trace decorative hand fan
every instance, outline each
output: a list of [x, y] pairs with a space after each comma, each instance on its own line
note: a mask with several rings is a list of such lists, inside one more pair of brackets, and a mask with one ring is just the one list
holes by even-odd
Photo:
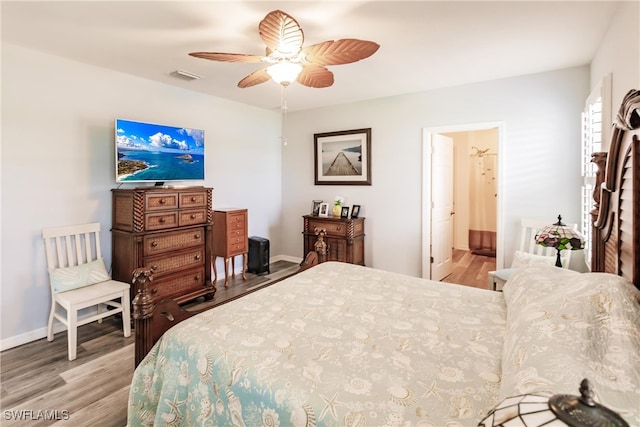
[[271, 78], [282, 85], [287, 86], [294, 80], [303, 85], [315, 88], [322, 88], [331, 86], [334, 82], [333, 74], [326, 66], [352, 63], [368, 57], [375, 53], [379, 47], [378, 43], [355, 39], [330, 40], [303, 48], [304, 36], [302, 29], [295, 19], [283, 11], [276, 10], [267, 14], [259, 25], [259, 33], [266, 46], [266, 56], [246, 54], [207, 52], [193, 52], [188, 54], [195, 57], [217, 61], [243, 63], [257, 63], [264, 62], [272, 65], [254, 72], [241, 80], [237, 86], [241, 88], [250, 87], [267, 81]]

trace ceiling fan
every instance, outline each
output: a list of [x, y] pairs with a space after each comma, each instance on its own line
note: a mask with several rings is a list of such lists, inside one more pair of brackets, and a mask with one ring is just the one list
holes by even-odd
[[242, 63], [267, 63], [269, 66], [256, 71], [239, 81], [238, 87], [246, 88], [268, 81], [270, 78], [285, 87], [295, 80], [302, 85], [315, 88], [322, 88], [331, 86], [334, 82], [333, 74], [326, 66], [352, 63], [368, 57], [375, 53], [379, 48], [379, 44], [369, 41], [354, 39], [329, 40], [303, 48], [304, 35], [299, 23], [291, 16], [279, 9], [268, 13], [259, 24], [259, 33], [266, 46], [266, 56], [247, 54], [209, 52], [191, 52], [190, 56], [216, 61]]

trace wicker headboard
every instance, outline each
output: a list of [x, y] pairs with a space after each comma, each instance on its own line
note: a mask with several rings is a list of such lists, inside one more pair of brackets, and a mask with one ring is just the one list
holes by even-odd
[[607, 272], [622, 276], [633, 282], [640, 290], [640, 91], [632, 90], [627, 93], [619, 110], [614, 124], [611, 141], [608, 153], [594, 153], [593, 160], [598, 166], [599, 170], [596, 180], [596, 188], [594, 192], [595, 207], [592, 212], [593, 224], [592, 257], [592, 271]]

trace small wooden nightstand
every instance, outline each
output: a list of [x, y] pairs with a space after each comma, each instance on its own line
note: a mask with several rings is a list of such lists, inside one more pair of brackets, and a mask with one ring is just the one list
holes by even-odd
[[303, 235], [304, 245], [304, 256], [311, 251], [313, 251], [317, 236], [314, 229], [323, 229], [327, 232], [324, 236], [324, 240], [326, 244], [326, 261], [337, 261], [361, 265], [364, 265], [364, 218], [352, 218], [324, 217], [309, 215], [304, 215]]
[[247, 209], [240, 209], [230, 208], [225, 209], [214, 210], [213, 215], [213, 248], [212, 252], [214, 275], [214, 284], [217, 280], [217, 276], [216, 257], [223, 257], [225, 266], [225, 276], [224, 285], [228, 288], [229, 274], [229, 261], [231, 258], [231, 275], [235, 276], [233, 257], [242, 255], [243, 261], [242, 278], [246, 280], [247, 259], [248, 249], [248, 236], [247, 232], [248, 224], [248, 213]]

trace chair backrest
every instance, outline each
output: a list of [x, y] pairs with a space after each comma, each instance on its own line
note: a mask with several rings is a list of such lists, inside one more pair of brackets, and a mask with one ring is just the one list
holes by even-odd
[[71, 267], [91, 262], [101, 258], [100, 239], [99, 235], [100, 229], [100, 223], [91, 223], [87, 224], [44, 228], [41, 233], [44, 240], [48, 268], [53, 269]]

